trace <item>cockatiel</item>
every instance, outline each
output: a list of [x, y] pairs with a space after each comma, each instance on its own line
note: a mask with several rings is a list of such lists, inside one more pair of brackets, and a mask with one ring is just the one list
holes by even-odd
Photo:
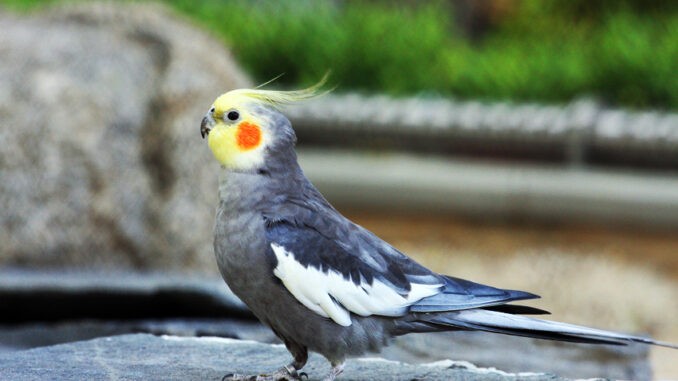
[[460, 330], [474, 330], [547, 339], [589, 343], [622, 344], [629, 342], [674, 346], [645, 338], [515, 315], [547, 313], [539, 309], [508, 303], [538, 297], [528, 292], [500, 289], [436, 273], [422, 266], [370, 232], [347, 219], [334, 209], [305, 176], [297, 161], [295, 150], [296, 137], [290, 122], [280, 111], [280, 106], [312, 98], [322, 88], [320, 84], [304, 90], [280, 91], [240, 89], [228, 92], [217, 98], [202, 121], [200, 131], [223, 170], [219, 188], [219, 203], [216, 216], [214, 248], [220, 272], [231, 290], [282, 340], [294, 359], [291, 363], [271, 373], [256, 376], [228, 375], [224, 379], [241, 380], [300, 380], [309, 350], [322, 354], [331, 364], [331, 371], [324, 380], [333, 380], [341, 373], [346, 358], [380, 350], [392, 337], [409, 333]]

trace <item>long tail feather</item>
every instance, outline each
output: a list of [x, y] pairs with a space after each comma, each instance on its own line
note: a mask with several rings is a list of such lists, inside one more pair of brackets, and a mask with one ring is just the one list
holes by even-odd
[[512, 335], [554, 340], [588, 343], [623, 345], [633, 342], [655, 345], [678, 349], [678, 345], [653, 340], [649, 338], [629, 335], [570, 324], [532, 318], [497, 311], [482, 309], [472, 309], [445, 313], [423, 314], [417, 314], [417, 320], [433, 326], [437, 326], [442, 330], [452, 330], [456, 329], [469, 330], [477, 330]]

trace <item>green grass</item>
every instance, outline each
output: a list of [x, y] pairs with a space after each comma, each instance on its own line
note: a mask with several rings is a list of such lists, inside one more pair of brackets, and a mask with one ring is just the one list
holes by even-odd
[[[430, 94], [489, 100], [533, 101], [554, 103], [565, 102], [581, 96], [592, 96], [612, 105], [678, 109], [678, 10], [677, 6], [664, 6], [661, 0], [651, 0], [646, 7], [642, 0], [605, 2], [593, 6], [586, 0], [556, 0], [548, 2], [525, 0], [507, 17], [479, 41], [471, 43], [457, 32], [452, 10], [443, 2], [427, 2], [414, 6], [396, 6], [387, 2], [286, 0], [274, 1], [163, 0], [169, 5], [228, 44], [245, 69], [260, 83], [285, 72], [279, 85], [296, 86], [313, 82], [332, 69], [332, 80], [342, 89], [383, 92], [395, 95]], [[16, 9], [29, 9], [42, 1], [0, 0]]]

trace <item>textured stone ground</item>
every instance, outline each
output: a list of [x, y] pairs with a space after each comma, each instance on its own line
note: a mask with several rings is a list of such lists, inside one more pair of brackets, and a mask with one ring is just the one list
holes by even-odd
[[[190, 337], [220, 337], [249, 340], [273, 344], [279, 342], [270, 330], [257, 322], [244, 308], [241, 302], [231, 294], [219, 279], [200, 278], [176, 274], [161, 274], [46, 271], [39, 272], [6, 270], [0, 273], [0, 355], [7, 359], [24, 354], [23, 350], [104, 337], [136, 333]], [[412, 363], [426, 363], [449, 359], [468, 361], [483, 367], [495, 367], [512, 373], [523, 372], [551, 373], [571, 378], [651, 379], [652, 373], [647, 357], [649, 348], [643, 345], [607, 346], [564, 343], [474, 332], [452, 332], [448, 333], [407, 335], [398, 338], [378, 356], [388, 359]], [[47, 350], [41, 353], [47, 365], [59, 361], [61, 354]], [[265, 362], [259, 367], [266, 369]]]
[[[0, 355], [0, 381], [68, 380], [185, 381], [219, 381], [225, 374], [235, 372], [249, 374], [275, 369], [289, 361], [289, 356], [283, 345], [271, 345], [239, 340], [204, 337], [200, 338], [185, 338], [173, 336], [154, 336], [146, 334], [132, 334], [52, 346]], [[555, 375], [535, 373], [512, 374], [492, 369], [478, 368], [469, 363], [448, 361], [421, 365], [414, 365], [379, 359], [349, 360], [341, 380], [391, 380], [395, 381], [426, 380], [444, 380], [459, 381], [468, 380], [491, 381], [516, 380], [566, 380]], [[328, 363], [320, 356], [313, 354], [304, 370], [309, 374], [309, 381], [322, 379], [329, 369]]]

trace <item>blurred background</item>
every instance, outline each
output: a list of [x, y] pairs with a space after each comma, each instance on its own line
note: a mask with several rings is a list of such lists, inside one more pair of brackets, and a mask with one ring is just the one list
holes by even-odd
[[[267, 88], [291, 89], [313, 84], [329, 71], [333, 93], [286, 110], [298, 133], [300, 159], [305, 172], [338, 209], [412, 257], [439, 272], [507, 288], [526, 289], [544, 297], [533, 305], [551, 311], [556, 320], [649, 335], [663, 341], [678, 341], [678, 2], [655, 0], [595, 1], [577, 0], [319, 1], [74, 1], [0, 0], [0, 329], [0, 350], [8, 351], [131, 331], [221, 335], [274, 341], [256, 328], [219, 325], [227, 317], [249, 322], [251, 316], [223, 290], [211, 249], [218, 169], [198, 131], [199, 120], [216, 96], [230, 89], [256, 85], [283, 74]], [[618, 353], [585, 345], [563, 346], [519, 339], [501, 344], [521, 349], [515, 358], [483, 358], [494, 344], [466, 335], [461, 340], [465, 347], [441, 355], [511, 371], [552, 371], [569, 377], [678, 378], [678, 354], [667, 349], [632, 348]], [[434, 360], [424, 354], [436, 339], [427, 336], [425, 343], [399, 341], [386, 356], [409, 361]]]

